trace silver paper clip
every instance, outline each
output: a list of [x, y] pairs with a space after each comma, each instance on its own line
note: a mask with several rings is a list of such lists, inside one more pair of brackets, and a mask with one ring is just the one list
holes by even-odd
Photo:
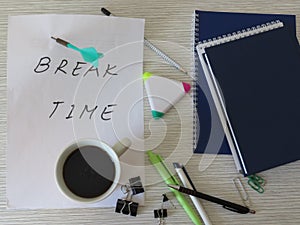
[[234, 179], [233, 177], [233, 182], [245, 206], [250, 207], [251, 205], [250, 199], [248, 194], [240, 178], [241, 177], [235, 177]]

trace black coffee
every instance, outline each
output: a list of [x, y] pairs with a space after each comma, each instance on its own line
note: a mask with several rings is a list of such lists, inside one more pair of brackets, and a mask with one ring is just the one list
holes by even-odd
[[107, 191], [111, 186], [115, 177], [115, 168], [114, 163], [106, 152], [99, 148], [94, 146], [84, 146], [77, 149], [70, 154], [66, 160], [63, 167], [63, 176], [66, 186], [76, 195], [85, 198], [92, 198], [97, 197], [101, 195]]

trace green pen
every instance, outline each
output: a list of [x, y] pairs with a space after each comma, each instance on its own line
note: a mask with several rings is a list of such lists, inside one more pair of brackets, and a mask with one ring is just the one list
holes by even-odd
[[[149, 150], [147, 153], [150, 161], [156, 168], [161, 176], [164, 180], [167, 185], [178, 185], [179, 183], [175, 177], [171, 175], [170, 171], [168, 169], [164, 163], [162, 158], [160, 155], [156, 154]], [[183, 194], [182, 194], [178, 191], [174, 189], [170, 188], [170, 189], [174, 194], [176, 198], [181, 205], [195, 225], [203, 225], [200, 219], [200, 218], [195, 210], [189, 203]]]

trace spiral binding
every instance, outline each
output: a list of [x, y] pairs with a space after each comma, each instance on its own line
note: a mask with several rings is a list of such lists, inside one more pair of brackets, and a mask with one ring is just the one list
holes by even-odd
[[193, 77], [192, 91], [193, 105], [193, 150], [195, 150], [197, 146], [197, 140], [198, 134], [197, 127], [198, 123], [197, 108], [198, 103], [197, 94], [197, 83], [199, 63], [200, 63], [199, 60], [196, 48], [200, 40], [199, 37], [199, 16], [197, 12], [195, 11], [193, 15], [192, 29], [192, 35], [191, 33], [192, 39], [192, 47], [191, 45], [192, 51], [192, 59], [193, 57], [191, 69], [192, 67], [192, 69], [191, 73]]
[[247, 37], [261, 33], [273, 30], [284, 26], [284, 25], [281, 21], [277, 20], [275, 21], [274, 21], [259, 25], [239, 31], [220, 36], [216, 38], [205, 40], [198, 43], [198, 48], [205, 48], [213, 46], [218, 45], [232, 41]]

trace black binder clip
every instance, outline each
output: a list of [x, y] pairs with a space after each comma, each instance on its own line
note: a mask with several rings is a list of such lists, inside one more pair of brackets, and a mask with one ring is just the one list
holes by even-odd
[[164, 225], [166, 223], [165, 218], [167, 218], [168, 215], [167, 210], [165, 207], [166, 202], [170, 202], [175, 209], [175, 207], [173, 203], [172, 203], [166, 195], [167, 194], [162, 194], [163, 200], [162, 198], [161, 208], [159, 209], [154, 210], [154, 218], [158, 218], [159, 219], [158, 224], [160, 225]]
[[159, 219], [158, 224], [160, 225], [164, 225], [165, 223], [165, 219], [167, 216], [167, 209], [156, 209], [158, 210], [154, 210], [154, 218], [158, 218]]
[[115, 210], [116, 213], [121, 213], [125, 215], [128, 215], [136, 217], [137, 215], [138, 203], [130, 201], [123, 199], [118, 199], [117, 202]]
[[117, 202], [115, 210], [116, 213], [120, 213], [136, 217], [137, 215], [138, 205], [140, 205], [136, 202], [133, 202], [132, 200], [132, 196], [139, 194], [144, 192], [144, 188], [143, 188], [141, 180], [139, 176], [137, 177], [136, 177], [129, 179], [129, 184], [123, 185], [121, 187], [122, 192], [127, 195], [125, 199], [118, 199]]
[[131, 178], [129, 179], [129, 183], [131, 191], [132, 191], [132, 195], [136, 195], [144, 192], [144, 190], [141, 180], [140, 176], [136, 176], [138, 177]]
[[172, 205], [173, 208], [177, 208], [176, 207], [173, 203], [167, 196], [166, 194], [162, 194], [163, 198], [163, 203], [168, 202]]

